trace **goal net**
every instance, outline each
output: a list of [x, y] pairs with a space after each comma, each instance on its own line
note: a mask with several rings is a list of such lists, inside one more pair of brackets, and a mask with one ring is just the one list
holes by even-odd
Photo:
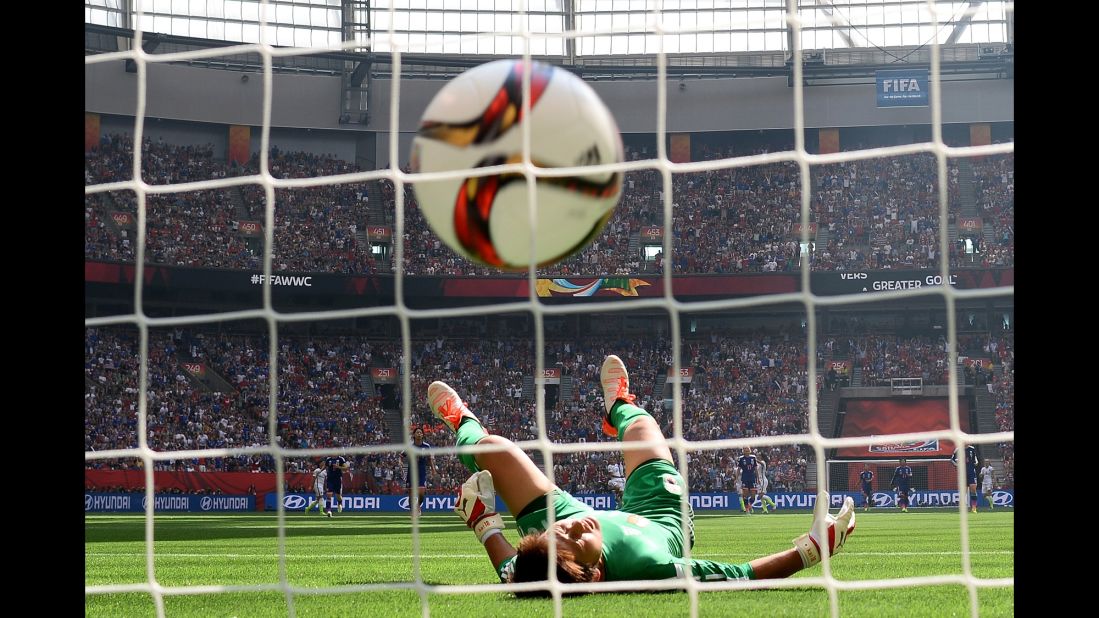
[[[321, 51], [355, 51], [368, 42], [346, 38], [322, 44], [270, 35], [293, 25], [272, 7], [293, 4], [262, 1], [256, 29], [260, 42], [221, 48], [153, 53], [138, 45], [120, 51], [86, 55], [86, 67], [132, 62], [137, 95], [129, 179], [85, 184], [89, 200], [120, 192], [133, 196], [133, 311], [85, 318], [87, 330], [124, 326], [135, 329], [137, 362], [134, 371], [133, 443], [86, 451], [87, 465], [123, 459], [138, 461], [145, 480], [147, 580], [140, 584], [85, 585], [86, 596], [140, 592], [153, 596], [159, 616], [163, 616], [165, 596], [265, 591], [285, 595], [292, 614], [296, 595], [353, 593], [394, 587], [417, 592], [425, 616], [430, 613], [429, 595], [513, 591], [503, 584], [441, 585], [424, 580], [420, 556], [424, 548], [420, 516], [412, 515], [413, 581], [393, 584], [336, 583], [320, 589], [296, 585], [286, 576], [286, 470], [288, 460], [327, 455], [418, 456], [409, 429], [418, 420], [412, 402], [421, 400], [425, 375], [413, 375], [414, 321], [420, 319], [528, 313], [533, 324], [530, 340], [536, 396], [529, 409], [534, 419], [518, 446], [538, 454], [547, 476], [554, 477], [555, 463], [578, 453], [620, 453], [620, 443], [553, 439], [556, 424], [545, 403], [547, 326], [555, 316], [660, 308], [668, 313], [668, 376], [683, 376], [690, 353], [684, 337], [694, 329], [692, 316], [794, 303], [804, 305], [805, 390], [795, 392], [806, 419], [769, 434], [713, 439], [691, 432], [692, 423], [704, 422], [689, 405], [694, 389], [671, 379], [648, 397], [653, 404], [666, 398], [672, 402], [665, 434], [684, 478], [697, 478], [689, 466], [744, 448], [782, 448], [805, 445], [820, 490], [857, 491], [857, 461], [828, 461], [828, 450], [880, 443], [882, 436], [833, 437], [822, 428], [818, 405], [827, 392], [818, 389], [825, 379], [815, 359], [824, 346], [817, 314], [822, 307], [867, 306], [894, 299], [940, 298], [946, 308], [944, 360], [923, 381], [948, 386], [949, 423], [946, 429], [890, 436], [893, 440], [948, 439], [956, 445], [1013, 443], [1014, 432], [968, 433], [959, 413], [957, 386], [966, 380], [960, 363], [958, 301], [1013, 296], [1013, 284], [965, 290], [948, 285], [956, 273], [946, 256], [951, 255], [951, 162], [1013, 154], [1013, 142], [957, 147], [943, 138], [942, 36], [931, 34], [927, 48], [931, 134], [925, 142], [812, 154], [806, 143], [807, 66], [819, 58], [804, 52], [803, 36], [829, 17], [791, 1], [775, 8], [778, 24], [759, 36], [789, 37], [790, 78], [794, 143], [785, 151], [754, 154], [737, 153], [701, 161], [677, 162], [667, 114], [679, 92], [669, 67], [684, 63], [678, 52], [686, 37], [753, 36], [744, 11], [685, 17], [647, 2], [628, 31], [601, 20], [601, 9], [589, 9], [563, 30], [544, 28], [545, 4], [529, 2], [511, 18], [462, 37], [456, 51], [475, 54], [485, 42], [501, 36], [514, 46], [505, 53], [528, 60], [537, 53], [591, 54], [596, 67], [598, 54], [638, 45], [655, 66], [655, 144], [639, 157], [606, 169], [652, 174], [659, 187], [653, 213], [662, 232], [660, 247], [666, 266], [653, 280], [661, 294], [627, 302], [548, 304], [539, 299], [539, 270], [531, 268], [525, 281], [526, 297], [510, 304], [422, 309], [406, 304], [408, 248], [405, 239], [421, 231], [409, 228], [406, 188], [412, 181], [445, 179], [446, 173], [413, 175], [401, 170], [401, 131], [416, 122], [402, 106], [401, 62], [405, 55], [423, 53], [432, 42], [411, 35], [394, 2], [384, 14], [387, 27], [375, 29], [371, 43], [391, 54], [392, 82], [388, 123], [389, 165], [381, 169], [303, 178], [272, 172], [272, 126], [279, 94], [274, 89], [274, 59], [303, 58]], [[784, 164], [797, 171], [787, 205], [798, 226], [798, 247], [811, 252], [811, 232], [822, 216], [816, 199], [831, 190], [816, 179], [815, 172], [877, 159], [923, 155], [934, 177], [932, 227], [930, 253], [937, 276], [913, 285], [878, 285], [836, 296], [818, 295], [810, 284], [811, 259], [793, 260], [802, 282], [799, 290], [752, 296], [733, 296], [688, 302], [678, 295], [674, 275], [682, 268], [676, 240], [693, 222], [676, 229], [676, 178], [717, 170], [746, 170]], [[280, 381], [290, 380], [280, 334], [298, 324], [338, 319], [388, 320], [392, 358], [400, 376], [402, 442], [302, 449], [280, 438], [279, 414], [264, 414], [263, 446], [177, 447], [161, 450], [151, 436], [150, 374], [163, 359], [150, 352], [157, 330], [257, 319], [267, 326], [266, 349], [255, 350], [268, 366], [256, 399], [268, 412], [278, 409]], [[246, 586], [203, 585], [165, 586], [157, 581], [155, 563], [156, 517], [153, 472], [167, 461], [242, 457], [269, 458], [277, 476], [278, 574], [272, 581]], [[284, 313], [275, 305], [274, 286], [307, 283], [281, 280], [275, 250], [278, 207], [290, 191], [384, 180], [393, 184], [394, 306]], [[142, 156], [152, 66], [224, 59], [250, 54], [262, 58], [262, 112], [256, 173], [196, 180], [147, 178], [148, 162]], [[181, 317], [152, 317], [146, 310], [146, 284], [156, 259], [148, 228], [155, 199], [239, 187], [261, 194], [259, 267], [251, 282], [263, 289], [261, 308]], [[973, 574], [967, 512], [959, 504], [961, 553], [958, 570], [952, 574], [850, 581], [835, 578], [827, 555], [820, 570], [794, 580], [702, 582], [690, 579], [562, 585], [551, 568], [547, 582], [525, 585], [550, 591], [555, 615], [561, 617], [563, 592], [677, 589], [686, 591], [689, 615], [698, 616], [702, 591], [808, 586], [827, 589], [831, 616], [842, 614], [841, 591], [951, 584], [966, 587], [972, 616], [979, 615], [979, 589], [1014, 585], [1014, 578], [980, 578]], [[937, 460], [914, 462], [916, 489], [964, 487], [964, 471]], [[920, 8], [934, 33], [950, 20], [968, 20], [991, 9], [1013, 13], [1012, 3], [971, 3], [959, 11], [930, 4]], [[147, 18], [161, 3], [133, 2], [133, 13], [88, 0], [86, 15], [105, 6], [133, 29], [135, 42], [164, 15]], [[893, 245], [888, 229], [865, 230], [867, 245], [882, 248], [877, 262], [863, 261], [865, 268], [927, 258]], [[532, 178], [566, 173], [536, 167], [527, 153], [522, 161], [501, 167]], [[493, 446], [437, 448], [436, 456], [489, 452]], [[873, 461], [877, 492], [891, 473], [892, 461]], [[368, 3], [343, 2], [344, 10], [365, 10]], [[530, 81], [523, 75], [524, 106], [529, 106]], [[838, 221], [831, 233], [846, 235], [846, 221]], [[776, 358], [762, 358], [758, 365], [775, 368]], [[688, 497], [683, 495], [682, 514], [690, 512]], [[419, 475], [412, 465], [413, 487]]]

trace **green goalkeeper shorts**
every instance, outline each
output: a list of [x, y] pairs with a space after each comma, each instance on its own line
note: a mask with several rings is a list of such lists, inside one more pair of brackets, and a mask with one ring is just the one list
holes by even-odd
[[548, 527], [548, 519], [546, 506], [548, 497], [553, 499], [555, 522], [578, 514], [592, 512], [592, 509], [563, 490], [554, 489], [542, 497], [533, 501], [516, 516], [517, 525], [521, 534], [524, 535], [543, 532]]
[[[627, 479], [623, 493], [623, 503], [619, 510], [643, 516], [671, 532], [675, 540], [682, 546], [682, 516], [680, 508], [680, 495], [686, 492], [686, 484], [673, 463], [663, 459], [652, 459], [638, 466]], [[545, 496], [532, 502], [515, 517], [521, 535], [543, 532], [549, 523], [546, 511], [547, 498], [553, 500], [555, 520], [559, 521], [575, 515], [592, 512], [592, 509], [563, 490], [555, 489]], [[693, 512], [688, 503], [688, 529], [690, 547], [694, 546]]]
[[[652, 459], [638, 466], [627, 478], [620, 510], [626, 512], [643, 516], [667, 529], [682, 546], [683, 542], [681, 500], [681, 496], [687, 494], [686, 484], [676, 468], [671, 462], [663, 459]], [[693, 521], [693, 511], [688, 503], [687, 507], [689, 542], [692, 548], [694, 544]]]

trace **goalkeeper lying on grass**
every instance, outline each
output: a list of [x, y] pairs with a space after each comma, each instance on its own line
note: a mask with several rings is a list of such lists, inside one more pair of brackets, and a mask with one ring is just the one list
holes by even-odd
[[[794, 540], [794, 548], [742, 564], [733, 564], [683, 558], [684, 543], [679, 497], [686, 491], [684, 480], [673, 465], [670, 451], [666, 444], [623, 451], [627, 477], [621, 509], [613, 511], [595, 511], [553, 485], [529, 457], [507, 438], [487, 434], [457, 393], [443, 382], [433, 382], [428, 389], [428, 400], [433, 413], [457, 433], [457, 445], [498, 444], [508, 447], [503, 451], [459, 455], [462, 463], [475, 472], [463, 485], [455, 510], [473, 528], [503, 582], [545, 581], [548, 568], [548, 533], [556, 536], [556, 577], [562, 582], [577, 582], [664, 579], [691, 576], [703, 580], [784, 578], [820, 562], [822, 546], [832, 554], [839, 550], [856, 525], [852, 499], [847, 497], [837, 516], [824, 514], [827, 539], [819, 539], [817, 527]], [[602, 430], [624, 442], [664, 440], [657, 422], [644, 410], [632, 404], [627, 371], [622, 361], [612, 354], [602, 364], [601, 376], [607, 413]], [[513, 547], [502, 534], [504, 526], [501, 516], [494, 511], [496, 491], [514, 515], [523, 538]], [[553, 504], [556, 522], [547, 532], [547, 503]], [[693, 548], [693, 521], [688, 521], [689, 542]], [[528, 595], [547, 594], [539, 590]]]

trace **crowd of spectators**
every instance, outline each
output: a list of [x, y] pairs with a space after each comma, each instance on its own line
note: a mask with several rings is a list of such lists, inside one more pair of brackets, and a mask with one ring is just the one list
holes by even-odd
[[[273, 269], [281, 271], [332, 272], [347, 274], [372, 274], [378, 269], [368, 242], [359, 232], [365, 229], [368, 190], [364, 183], [339, 183], [299, 189], [276, 189], [275, 194], [276, 214], [275, 223]], [[269, 157], [270, 174], [277, 178], [303, 178], [344, 174], [360, 171], [356, 165], [332, 157], [300, 152], [286, 152], [273, 147]], [[260, 185], [246, 185], [242, 190], [244, 204], [252, 220], [264, 221], [266, 204], [265, 192]], [[244, 170], [250, 174], [259, 173], [259, 156], [254, 156]]]
[[[264, 223], [266, 196], [259, 184], [234, 188], [146, 195], [147, 233], [146, 260], [151, 263], [212, 268], [254, 269], [262, 267], [262, 236], [241, 233], [241, 222]], [[377, 269], [368, 244], [356, 234], [364, 228], [365, 184], [341, 183], [307, 189], [276, 189], [273, 265], [277, 271], [331, 272], [349, 274], [371, 274]], [[183, 183], [258, 173], [258, 155], [242, 166], [215, 159], [213, 145], [178, 146], [146, 138], [142, 147], [142, 178], [149, 184]], [[125, 213], [136, 223], [137, 211], [136, 195], [131, 191], [114, 191], [86, 196], [86, 259], [135, 260], [130, 225], [113, 226], [104, 220], [113, 212]], [[128, 135], [104, 135], [98, 148], [85, 156], [85, 183], [92, 184], [129, 180], [132, 176], [133, 144]], [[329, 156], [297, 152], [288, 154], [273, 147], [269, 159], [271, 174], [281, 179], [332, 175], [358, 171], [354, 165]]]
[[[264, 336], [175, 330], [150, 333], [147, 398], [149, 446], [157, 451], [268, 446], [269, 346]], [[371, 367], [402, 367], [400, 342], [335, 336], [286, 336], [279, 338], [276, 443], [285, 448], [345, 448], [402, 441], [400, 384], [389, 398], [365, 379]], [[797, 434], [808, 431], [807, 359], [802, 336], [779, 332], [764, 335], [702, 336], [683, 342], [681, 366], [695, 368], [691, 382], [682, 387], [684, 436], [694, 441]], [[531, 340], [505, 337], [436, 336], [412, 340], [411, 393], [424, 393], [431, 380], [444, 379], [460, 393], [490, 431], [517, 441], [537, 440], [539, 433], [533, 390], [534, 355]], [[627, 362], [638, 404], [651, 411], [668, 437], [674, 436], [673, 418], [663, 404], [672, 387], [665, 379], [673, 364], [670, 342], [660, 337], [642, 338], [623, 336], [570, 341], [546, 338], [545, 366], [560, 368], [563, 384], [546, 389], [545, 433], [552, 443], [584, 443], [610, 440], [600, 432], [603, 408], [598, 366], [606, 354], [617, 353]], [[85, 451], [137, 447], [138, 361], [136, 333], [110, 328], [86, 329]], [[863, 369], [863, 386], [887, 383], [890, 377], [923, 377], [927, 384], [946, 384], [946, 345], [941, 337], [861, 336], [822, 340], [815, 356], [819, 368], [837, 352], [849, 353]], [[1013, 343], [1010, 335], [964, 335], [959, 338], [959, 356], [991, 359], [995, 367], [970, 384], [986, 385], [997, 401], [996, 419], [1000, 430], [1013, 430]], [[555, 479], [570, 492], [607, 491], [608, 465], [621, 457], [615, 452], [573, 452], [554, 455]], [[361, 486], [373, 492], [404, 494], [407, 463], [400, 452], [352, 455], [352, 468]], [[735, 451], [728, 449], [689, 451], [690, 486], [694, 492], [733, 490]], [[793, 445], [766, 447], [756, 450], [768, 463], [773, 492], [806, 490], [809, 449]], [[275, 460], [268, 456], [239, 456], [159, 460], [157, 470], [272, 472]], [[454, 455], [437, 455], [429, 469], [431, 490], [449, 494], [469, 474]], [[425, 401], [414, 395], [410, 404], [412, 426], [422, 427], [432, 446], [453, 446], [454, 435], [432, 416]], [[285, 459], [287, 472], [309, 472], [318, 458], [291, 457]], [[138, 460], [89, 460], [88, 468], [136, 468]], [[224, 382], [196, 378], [182, 366], [183, 362], [204, 364], [207, 374]], [[1013, 444], [1001, 444], [1006, 469], [1013, 470]], [[817, 390], [826, 383], [818, 371]]]
[[[925, 269], [937, 267], [939, 215], [936, 160], [930, 153], [854, 161], [822, 166], [815, 172], [816, 188], [813, 201], [822, 228], [827, 230], [827, 242], [820, 245], [817, 265], [820, 270], [850, 270]], [[951, 188], [956, 191], [958, 169], [952, 165], [948, 170]]]
[[973, 170], [977, 205], [984, 225], [992, 226], [995, 240], [991, 243], [986, 243], [981, 258], [981, 264], [987, 267], [1013, 265], [1014, 255], [1014, 158], [1013, 154], [982, 157], [973, 159], [970, 164]]
[[915, 336], [911, 337], [885, 336], [864, 337], [858, 342], [857, 361], [862, 367], [862, 385], [871, 387], [876, 386], [889, 386], [891, 378], [922, 378], [925, 385], [939, 385], [948, 383], [948, 346], [945, 337]]
[[[809, 252], [812, 270], [938, 269], [938, 176], [935, 156], [923, 153], [815, 166], [812, 170], [811, 217], [825, 236]], [[800, 222], [800, 171], [792, 161], [673, 175], [672, 186], [674, 252], [670, 261], [676, 273], [788, 272], [799, 269], [802, 251], [795, 226]], [[239, 229], [240, 221], [264, 222], [265, 192], [259, 184], [225, 189], [147, 195], [147, 259], [152, 263], [238, 269], [259, 268], [263, 236], [246, 236]], [[274, 270], [370, 274], [380, 269], [364, 233], [369, 217], [369, 183], [336, 183], [316, 187], [276, 190]], [[588, 247], [560, 263], [540, 269], [548, 276], [619, 275], [662, 272], [664, 255], [646, 261], [641, 254], [640, 230], [648, 226], [663, 226], [664, 179], [655, 169], [627, 172], [616, 213]], [[993, 227], [997, 242], [983, 245], [980, 260], [971, 260], [952, 244], [950, 258], [954, 266], [1013, 266], [1013, 155], [1001, 155], [972, 160], [975, 198], [984, 223]], [[241, 166], [216, 159], [213, 146], [181, 146], [145, 139], [141, 175], [149, 184], [177, 183], [258, 173], [258, 156]], [[444, 246], [426, 223], [410, 183], [405, 185], [405, 272], [411, 275], [499, 275], [498, 270], [473, 264]], [[113, 210], [136, 216], [136, 202], [130, 190], [86, 196], [86, 258], [133, 261], [132, 229], [105, 220]], [[128, 180], [132, 175], [133, 147], [128, 135], [107, 135], [85, 159], [86, 184]], [[357, 165], [328, 156], [271, 149], [270, 170], [276, 178], [302, 178], [359, 172]], [[375, 183], [382, 203], [374, 205], [375, 214], [394, 228], [395, 186], [386, 180]], [[695, 154], [702, 161], [766, 151], [738, 152], [732, 147], [707, 146]], [[959, 202], [958, 164], [952, 159], [948, 165], [948, 186], [954, 206]], [[628, 160], [652, 155], [627, 150]], [[954, 223], [958, 208], [952, 207], [950, 217]]]
[[[1000, 337], [989, 338], [982, 351], [985, 357], [992, 359], [994, 364], [986, 386], [995, 403], [995, 420], [999, 431], [1014, 431], [1014, 342], [1012, 336], [1005, 335]], [[1014, 488], [1014, 441], [1006, 441], [998, 444], [1003, 463], [1003, 479], [1000, 480], [1003, 487]]]
[[[862, 387], [887, 386], [892, 378], [922, 378], [924, 385], [948, 385], [949, 347], [945, 336], [915, 336], [875, 335], [845, 338], [845, 348], [862, 370]], [[966, 361], [959, 369], [959, 380], [966, 384], [984, 386], [992, 380], [993, 370], [976, 361], [980, 359], [990, 361], [994, 367], [1002, 364], [1005, 353], [1011, 351], [1010, 339], [1003, 337], [996, 337], [986, 334], [959, 334], [958, 339], [958, 358]]]
[[[150, 447], [160, 451], [268, 446], [268, 343], [260, 336], [175, 331], [152, 332], [149, 341], [148, 426]], [[390, 443], [403, 439], [398, 412], [387, 415], [380, 390], [369, 391], [365, 378], [370, 367], [401, 367], [400, 343], [345, 337], [285, 337], [279, 340], [277, 444], [286, 448], [338, 448]], [[697, 367], [693, 382], [684, 389], [684, 426], [687, 439], [704, 440], [804, 432], [807, 423], [805, 353], [785, 336], [713, 337], [684, 345], [683, 365]], [[537, 439], [538, 429], [532, 392], [533, 352], [530, 340], [485, 337], [453, 339], [441, 336], [412, 342], [412, 393], [424, 393], [429, 382], [442, 378], [459, 390], [491, 431], [518, 441]], [[579, 443], [610, 440], [600, 432], [603, 404], [598, 378], [599, 365], [606, 353], [617, 353], [628, 361], [640, 404], [650, 410], [670, 437], [673, 433], [672, 416], [663, 407], [665, 379], [672, 362], [668, 341], [609, 338], [584, 342], [546, 341], [546, 367], [558, 367], [570, 387], [551, 388], [547, 394], [545, 433], [553, 443]], [[136, 333], [102, 328], [86, 330], [85, 449], [94, 451], [137, 447], [138, 362]], [[558, 454], [553, 462], [564, 486], [572, 491], [606, 490], [607, 465], [617, 453], [583, 453]], [[364, 473], [367, 486], [383, 492], [403, 493], [406, 463], [398, 453], [353, 456], [353, 468]], [[157, 470], [273, 471], [273, 458], [266, 456], [239, 456], [158, 461]], [[698, 464], [691, 485], [696, 491], [725, 490], [732, 475], [732, 450], [692, 452]], [[766, 449], [775, 490], [805, 486], [805, 453], [798, 446]], [[424, 401], [416, 396], [411, 403], [413, 425], [423, 427], [430, 445], [453, 445], [453, 435], [432, 417]], [[430, 485], [446, 493], [468, 476], [455, 456], [436, 456]], [[203, 363], [208, 376], [215, 375], [225, 383], [197, 379], [181, 363]], [[308, 458], [287, 458], [287, 471], [310, 471], [315, 462]], [[91, 468], [134, 467], [133, 460], [89, 460]], [[401, 409], [400, 388], [389, 408]]]
[[[237, 233], [231, 189], [146, 194], [146, 260], [150, 263], [219, 268], [256, 268], [259, 263], [244, 237]], [[136, 225], [137, 215], [136, 193], [127, 190], [88, 195], [85, 206], [94, 216], [86, 216], [86, 236], [95, 240], [86, 243], [85, 257], [92, 259], [134, 261], [136, 235], [130, 226]], [[232, 176], [232, 169], [214, 157], [213, 146], [177, 145], [146, 139], [142, 151], [142, 180], [153, 185], [191, 182]], [[133, 174], [133, 141], [128, 135], [106, 135], [101, 140], [98, 148], [85, 156], [85, 183], [92, 184], [130, 180]], [[131, 224], [115, 225], [106, 221], [113, 211], [129, 215]]]

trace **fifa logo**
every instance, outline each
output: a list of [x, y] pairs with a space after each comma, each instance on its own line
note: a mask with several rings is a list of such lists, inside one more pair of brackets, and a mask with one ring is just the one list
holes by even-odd
[[922, 92], [918, 80], [911, 78], [900, 78], [885, 80], [882, 83], [883, 93], [895, 92]]

